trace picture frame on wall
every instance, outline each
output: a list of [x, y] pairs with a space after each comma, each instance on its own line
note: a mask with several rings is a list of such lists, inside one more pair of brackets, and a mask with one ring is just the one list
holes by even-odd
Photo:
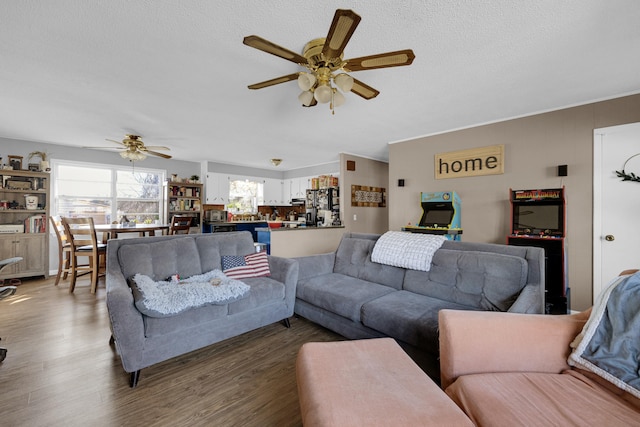
[[8, 155], [8, 160], [9, 164], [13, 170], [22, 170], [22, 164], [23, 156]]

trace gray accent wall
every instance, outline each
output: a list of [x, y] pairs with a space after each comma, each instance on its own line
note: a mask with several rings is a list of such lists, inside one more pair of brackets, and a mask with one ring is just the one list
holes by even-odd
[[[389, 149], [389, 230], [398, 230], [409, 222], [418, 222], [422, 212], [419, 201], [420, 192], [443, 191], [455, 191], [461, 196], [463, 241], [498, 243], [505, 243], [510, 230], [510, 213], [509, 190], [565, 187], [567, 196], [567, 236], [569, 285], [571, 289], [571, 309], [582, 310], [592, 306], [592, 281], [593, 155], [593, 131], [598, 128], [640, 122], [640, 95], [624, 97], [431, 136], [390, 144]], [[505, 174], [435, 180], [434, 154], [477, 148], [504, 143], [505, 149]], [[568, 177], [557, 177], [557, 165], [568, 165]], [[405, 180], [405, 187], [397, 187], [398, 178]]]

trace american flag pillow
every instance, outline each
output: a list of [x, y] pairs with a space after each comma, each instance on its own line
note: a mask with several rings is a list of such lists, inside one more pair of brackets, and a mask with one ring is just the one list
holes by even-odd
[[236, 279], [258, 277], [270, 276], [270, 270], [266, 252], [260, 252], [242, 256], [222, 256], [222, 268], [223, 272], [227, 277]]

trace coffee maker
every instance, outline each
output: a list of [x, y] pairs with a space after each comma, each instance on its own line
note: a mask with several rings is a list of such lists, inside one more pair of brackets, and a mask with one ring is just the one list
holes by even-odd
[[316, 226], [317, 214], [317, 208], [313, 207], [307, 207], [306, 210], [306, 225], [309, 226]]

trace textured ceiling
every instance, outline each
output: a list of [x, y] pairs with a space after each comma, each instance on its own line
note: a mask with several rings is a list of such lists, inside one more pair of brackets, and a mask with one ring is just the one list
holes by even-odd
[[[140, 134], [148, 145], [168, 145], [175, 159], [195, 161], [205, 160], [270, 169], [269, 158], [284, 158], [280, 171], [337, 161], [340, 151], [386, 161], [389, 143], [500, 120], [640, 92], [640, 2], [636, 0], [521, 0], [339, 1], [308, 2], [277, 0], [216, 1], [208, 0], [23, 0], [0, 2], [0, 137], [77, 146], [106, 146], [105, 138], [121, 140], [126, 132]], [[304, 109], [297, 100], [299, 90], [295, 81], [251, 92], [247, 85], [303, 70], [295, 64], [241, 44], [244, 36], [255, 34], [298, 53], [309, 40], [325, 36], [337, 8], [351, 8], [363, 18], [345, 51], [346, 58], [411, 48], [417, 57], [411, 66], [356, 72], [353, 76], [382, 92], [369, 102], [353, 94], [346, 94], [347, 102], [332, 115], [326, 104]]]

